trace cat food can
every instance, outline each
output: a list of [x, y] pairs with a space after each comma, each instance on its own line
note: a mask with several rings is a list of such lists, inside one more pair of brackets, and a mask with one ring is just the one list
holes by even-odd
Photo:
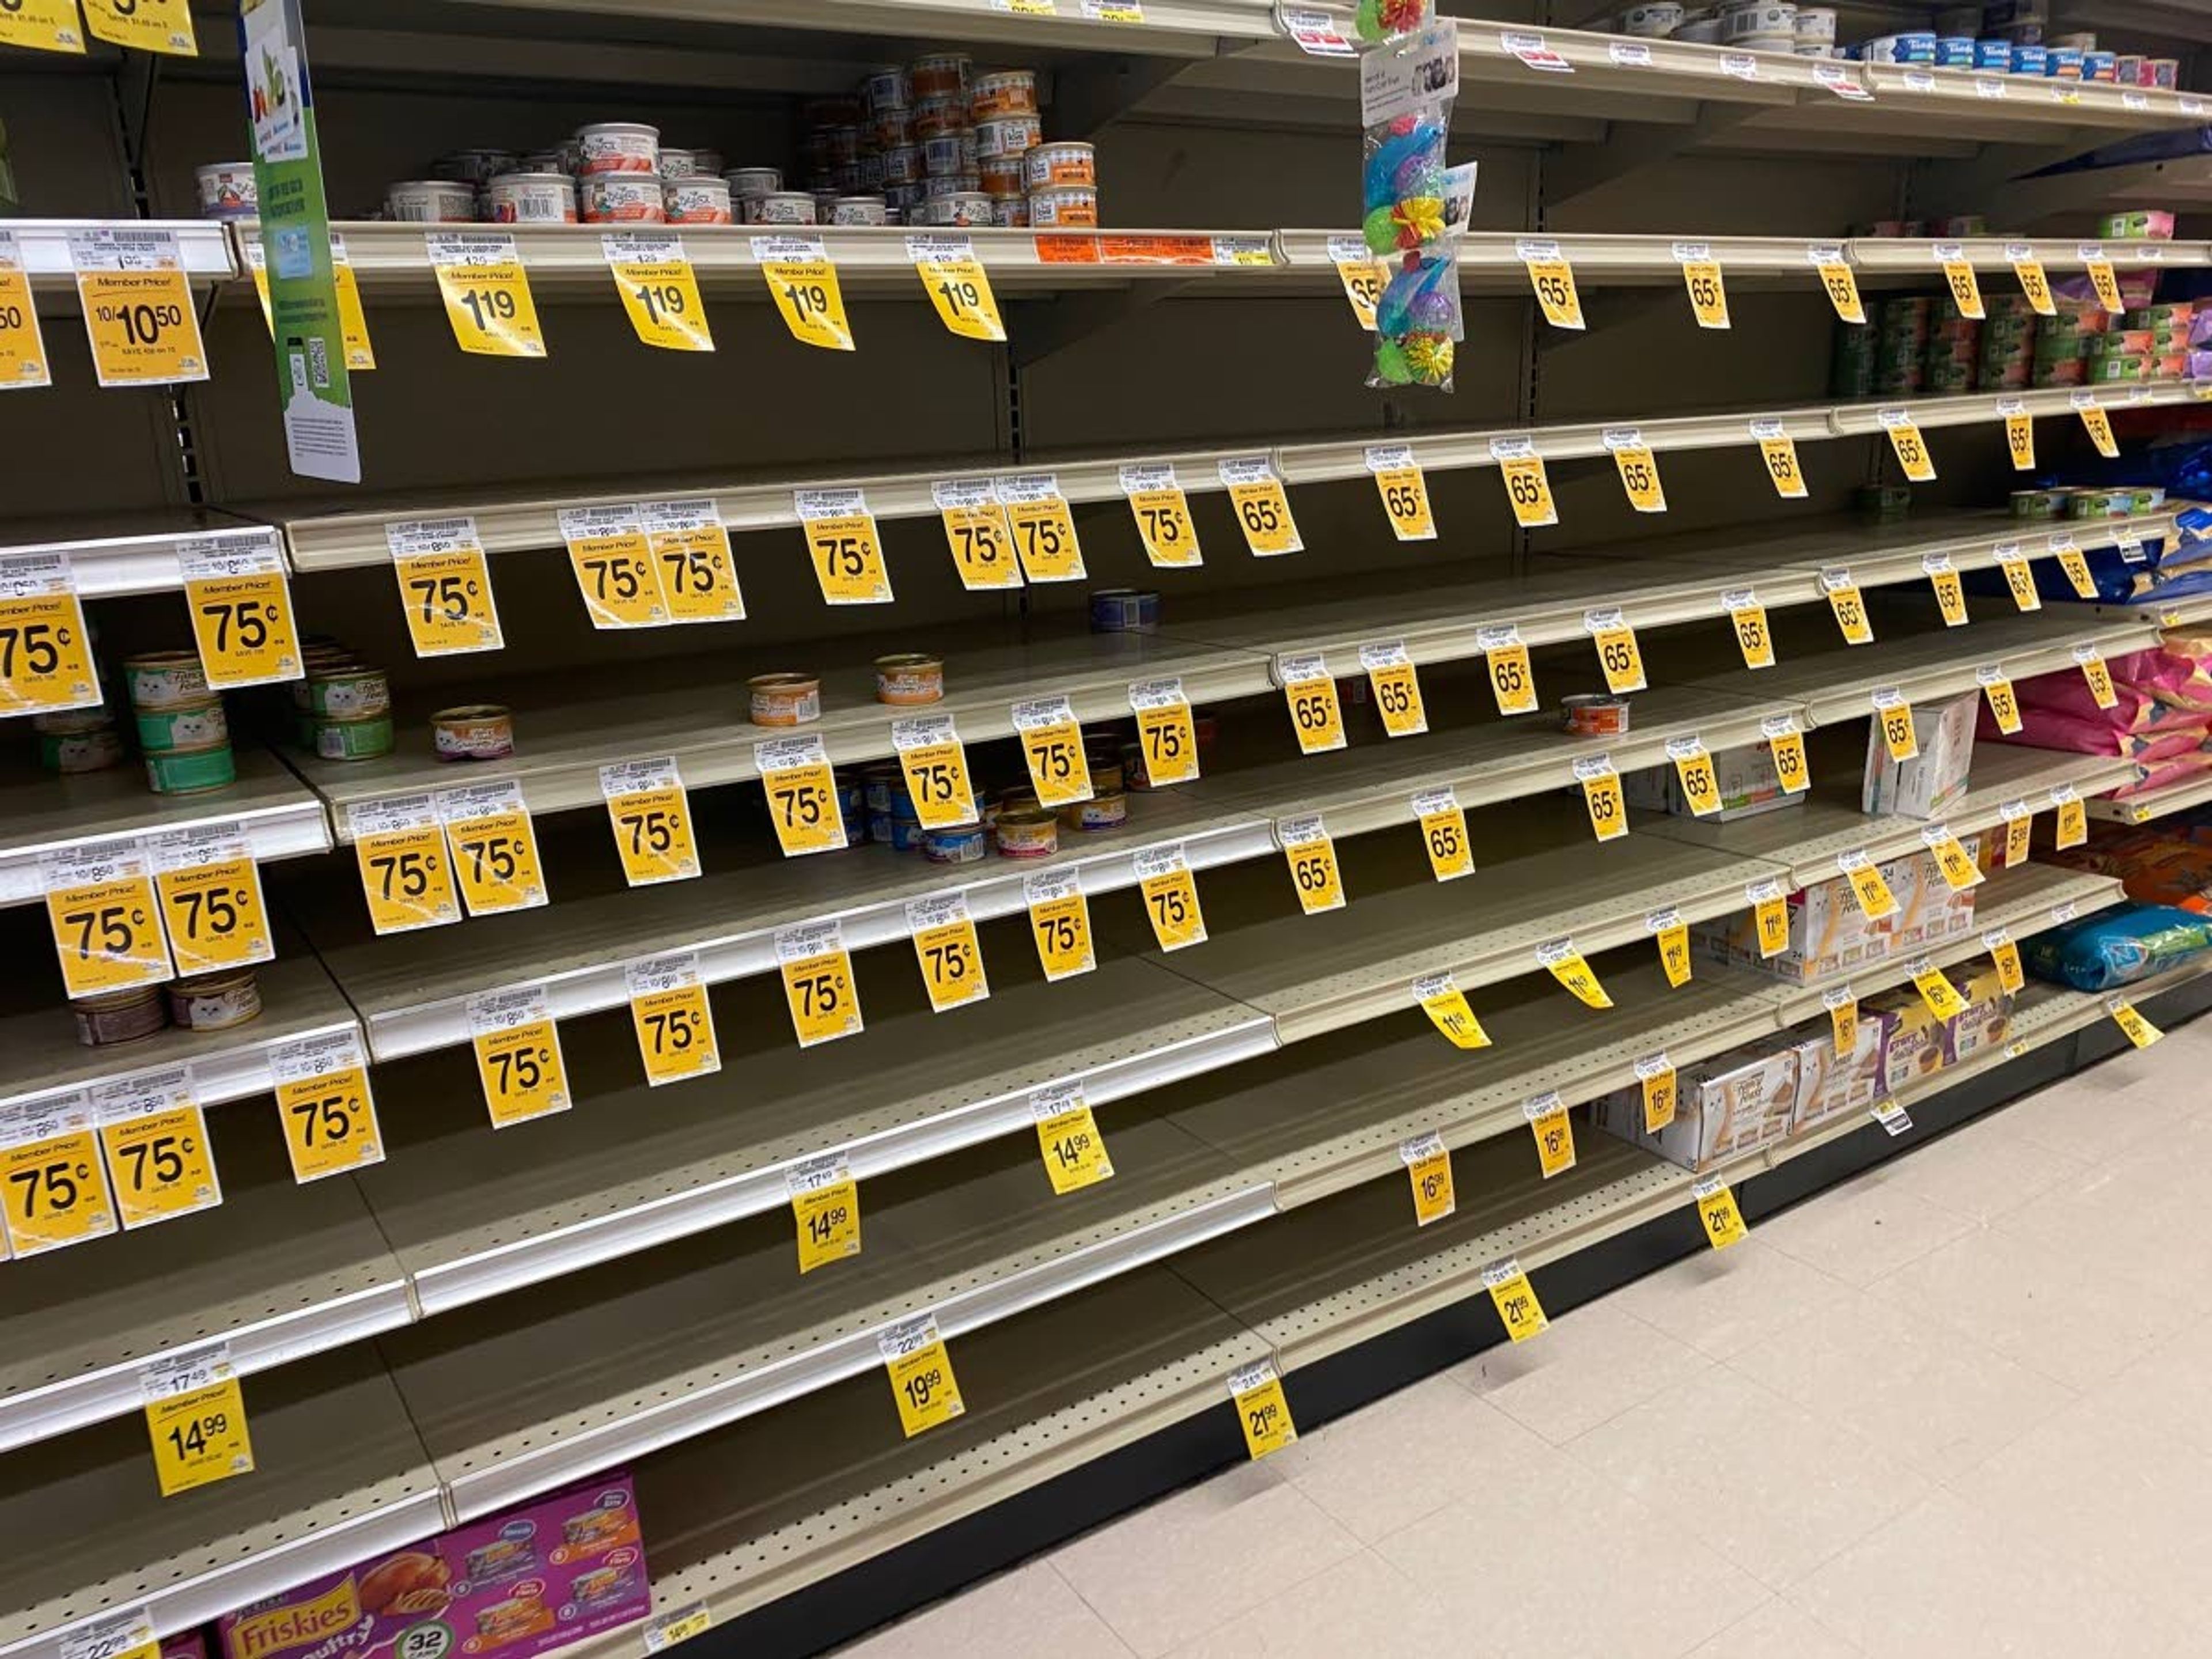
[[1066, 185], [1096, 186], [1097, 179], [1094, 147], [1087, 143], [1058, 142], [1036, 145], [1024, 155], [1024, 179], [1031, 192]]
[[235, 781], [234, 758], [228, 744], [200, 750], [168, 751], [143, 757], [149, 787], [155, 793], [168, 795], [193, 794], [226, 787]]
[[2064, 513], [2067, 497], [2063, 492], [2046, 489], [2025, 489], [2010, 492], [2011, 515], [2015, 519], [2028, 521], [2048, 521], [2058, 520]]
[[204, 749], [229, 743], [229, 736], [224, 707], [220, 698], [211, 697], [205, 702], [158, 708], [142, 708], [133, 711], [140, 750], [149, 755], [182, 750]]
[[1632, 36], [1657, 39], [1671, 35], [1685, 19], [1686, 8], [1673, 0], [1660, 0], [1659, 3], [1630, 4], [1620, 15], [1620, 32]]
[[262, 1005], [253, 969], [225, 970], [171, 981], [165, 988], [169, 1018], [180, 1028], [202, 1032], [222, 1030], [246, 1024], [261, 1014]]
[[658, 170], [664, 182], [697, 176], [703, 172], [714, 175], [719, 175], [720, 167], [707, 168], [702, 165], [702, 152], [688, 149], [664, 148], [659, 152]]
[[962, 100], [963, 107], [969, 91], [972, 71], [971, 58], [962, 53], [935, 53], [919, 58], [911, 66], [908, 73], [912, 95], [916, 99], [951, 98]]
[[983, 158], [979, 161], [978, 178], [983, 194], [991, 197], [996, 205], [1023, 196], [1022, 166], [1019, 155], [1005, 156]]
[[127, 692], [134, 709], [153, 709], [203, 704], [214, 696], [198, 656], [193, 652], [173, 651], [137, 654], [125, 659], [125, 673]]
[[388, 709], [383, 712], [343, 717], [309, 717], [308, 741], [319, 757], [325, 760], [348, 762], [376, 758], [392, 753], [395, 740], [393, 724]]
[[2117, 80], [2118, 54], [2108, 51], [2087, 51], [2082, 54], [2081, 79], [2086, 82], [2111, 83]]
[[979, 154], [972, 131], [964, 129], [957, 131], [939, 133], [922, 137], [920, 146], [925, 178], [954, 178], [970, 169], [971, 160]]
[[355, 719], [389, 712], [392, 704], [388, 682], [383, 670], [364, 665], [351, 665], [326, 672], [311, 672], [305, 682], [305, 707], [309, 713], [331, 719]]
[[749, 167], [728, 170], [723, 176], [731, 189], [733, 200], [742, 203], [754, 200], [782, 191], [783, 185], [781, 169], [766, 167]]
[[1626, 734], [1630, 729], [1630, 706], [1626, 699], [1605, 694], [1570, 696], [1562, 700], [1563, 727], [1571, 733], [1585, 736], [1617, 736]]
[[588, 177], [613, 173], [659, 175], [659, 132], [654, 126], [634, 123], [604, 123], [584, 125], [574, 135], [580, 149], [579, 174]]
[[514, 152], [496, 149], [480, 148], [449, 152], [434, 162], [430, 170], [437, 178], [458, 180], [479, 187], [501, 173], [518, 170], [518, 157]]
[[1001, 228], [1027, 228], [1030, 222], [1028, 203], [1025, 195], [999, 196], [994, 202], [994, 223]]
[[86, 774], [108, 769], [121, 763], [125, 750], [119, 732], [112, 721], [102, 720], [75, 731], [41, 729], [37, 732], [40, 763], [46, 770], [65, 775]]
[[728, 183], [721, 178], [707, 174], [696, 174], [677, 179], [663, 179], [664, 203], [666, 222], [677, 224], [729, 224], [733, 222], [734, 207]]
[[1013, 858], [1043, 858], [1058, 851], [1059, 818], [1052, 811], [1033, 807], [1020, 811], [1000, 810], [993, 826], [994, 839], [1000, 854]]
[[915, 140], [925, 143], [931, 138], [954, 135], [969, 129], [969, 118], [964, 101], [953, 98], [924, 99], [914, 107], [910, 114], [910, 131]]
[[885, 186], [910, 185], [920, 180], [923, 175], [921, 151], [917, 147], [908, 143], [885, 147], [879, 157]]
[[435, 179], [398, 182], [388, 186], [385, 202], [386, 216], [391, 220], [409, 222], [449, 223], [474, 222], [477, 217], [477, 191], [468, 183], [453, 180]]
[[603, 173], [586, 176], [581, 182], [581, 218], [586, 223], [662, 223], [667, 218], [663, 180], [657, 174], [636, 173]]
[[565, 173], [515, 173], [504, 174], [489, 181], [483, 192], [489, 220], [501, 223], [577, 223], [579, 214], [575, 182]]
[[902, 65], [887, 65], [871, 70], [863, 82], [861, 91], [866, 106], [872, 112], [908, 109], [913, 100], [913, 85], [908, 71]]
[[505, 758], [514, 754], [514, 724], [511, 711], [502, 705], [461, 705], [435, 713], [432, 718], [434, 747], [441, 761], [478, 762]]
[[760, 674], [748, 680], [750, 719], [753, 724], [766, 726], [786, 727], [813, 723], [820, 719], [819, 679], [815, 676], [793, 672]]
[[1156, 591], [1117, 587], [1093, 591], [1090, 596], [1090, 624], [1092, 632], [1149, 632], [1156, 630], [1159, 623], [1160, 594]]
[[973, 77], [969, 100], [971, 116], [978, 123], [1009, 116], [1035, 116], [1039, 109], [1036, 73], [1024, 70], [991, 70]]
[[983, 121], [975, 130], [976, 155], [980, 161], [1021, 157], [1042, 143], [1040, 118], [1033, 114], [1002, 117]]
[[923, 830], [921, 843], [923, 856], [933, 863], [959, 865], [983, 861], [988, 852], [988, 837], [981, 824], [950, 828]]
[[888, 223], [887, 204], [881, 195], [852, 195], [839, 197], [832, 211], [831, 223], [842, 226], [882, 226]]
[[1030, 191], [1027, 198], [1031, 224], [1038, 228], [1096, 228], [1098, 223], [1097, 198], [1096, 190], [1084, 185]]
[[933, 227], [967, 228], [989, 227], [996, 222], [993, 198], [981, 191], [961, 191], [923, 201], [918, 222]]
[[779, 191], [747, 200], [752, 216], [745, 222], [781, 225], [812, 224], [818, 222], [816, 202], [812, 195], [804, 192]]
[[156, 986], [129, 989], [80, 999], [70, 1003], [78, 1042], [85, 1047], [99, 1048], [139, 1039], [164, 1029], [168, 1022], [162, 988]]
[[878, 702], [892, 706], [908, 706], [935, 703], [944, 696], [944, 665], [941, 659], [925, 653], [896, 653], [875, 659]]
[[1060, 809], [1060, 818], [1062, 827], [1082, 833], [1119, 828], [1127, 823], [1128, 812], [1127, 795], [1117, 787], [1109, 788], [1099, 785], [1094, 773], [1094, 795], [1088, 800], [1073, 803]]
[[224, 221], [254, 217], [258, 212], [258, 186], [252, 162], [235, 161], [205, 165], [196, 169], [195, 179], [202, 217]]

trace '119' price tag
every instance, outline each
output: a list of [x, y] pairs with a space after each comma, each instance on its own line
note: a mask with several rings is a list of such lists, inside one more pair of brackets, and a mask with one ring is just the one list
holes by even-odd
[[680, 234], [613, 231], [601, 235], [602, 249], [623, 306], [641, 343], [657, 349], [692, 352], [713, 352], [714, 346], [693, 267]]
[[1006, 337], [999, 307], [987, 274], [969, 237], [925, 235], [906, 238], [907, 257], [915, 263], [916, 272], [941, 321], [951, 333], [963, 337], [988, 342], [1004, 342]]
[[820, 238], [756, 236], [750, 239], [751, 255], [759, 264], [772, 297], [793, 339], [819, 349], [849, 351], [855, 349], [836, 269]]

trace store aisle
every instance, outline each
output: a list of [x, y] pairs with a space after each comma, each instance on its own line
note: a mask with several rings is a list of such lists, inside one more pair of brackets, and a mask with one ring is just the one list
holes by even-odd
[[851, 1659], [1437, 1659], [1911, 1658], [2166, 1659], [2212, 1652], [2203, 1563], [2212, 1559], [2212, 1019], [2015, 1104], [1762, 1224], [1731, 1252], [1692, 1258], [1568, 1316], [1522, 1349], [1497, 1348], [1312, 1433], [1281, 1454], [1167, 1498], [850, 1648]]

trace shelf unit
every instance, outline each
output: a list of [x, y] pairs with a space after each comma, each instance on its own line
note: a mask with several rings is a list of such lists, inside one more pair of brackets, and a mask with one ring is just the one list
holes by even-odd
[[[1935, 289], [1939, 244], [1848, 234], [1923, 200], [2021, 232], [1966, 238], [1960, 255], [2009, 294], [2023, 246], [2055, 276], [2079, 272], [2091, 204], [2212, 201], [2196, 162], [2025, 177], [2085, 151], [2207, 118], [2204, 100], [1461, 20], [1456, 143], [1480, 161], [1476, 227], [1460, 241], [1469, 328], [1457, 402], [1358, 391], [1364, 343], [1343, 314], [1339, 160], [1355, 152], [1358, 70], [1302, 51], [1264, 0], [1144, 0], [1140, 19], [1081, 0], [318, 0], [310, 47], [349, 129], [331, 201], [368, 201], [439, 148], [637, 112], [733, 161], [770, 152], [787, 126], [776, 100], [848, 88], [868, 65], [949, 44], [1035, 64], [1052, 134], [1098, 142], [1109, 228], [964, 234], [1000, 294], [1011, 343], [975, 346], [938, 331], [905, 231], [815, 231], [866, 325], [849, 356], [787, 343], [746, 228], [682, 233], [704, 292], [753, 313], [699, 358], [644, 350], [627, 334], [596, 226], [513, 228], [557, 360], [535, 368], [459, 359], [434, 307], [423, 227], [346, 223], [343, 232], [380, 355], [356, 388], [371, 489], [335, 498], [277, 459], [268, 340], [248, 283], [253, 227], [152, 217], [191, 198], [191, 166], [234, 149], [236, 46], [151, 74], [106, 51], [64, 76], [0, 54], [33, 217], [14, 221], [57, 366], [52, 389], [0, 401], [0, 453], [25, 453], [40, 511], [0, 520], [0, 553], [66, 553], [107, 656], [181, 643], [181, 550], [218, 541], [278, 548], [303, 630], [342, 628], [399, 690], [399, 749], [362, 763], [319, 762], [283, 741], [283, 691], [255, 693], [238, 786], [204, 797], [154, 797], [126, 774], [0, 775], [0, 902], [27, 970], [0, 1009], [0, 1107], [187, 1060], [225, 1200], [211, 1212], [0, 1267], [0, 1659], [60, 1659], [61, 1636], [120, 1606], [168, 1632], [615, 1465], [639, 1478], [658, 1612], [697, 1601], [727, 1620], [1214, 1409], [1237, 1365], [1303, 1374], [1409, 1322], [1472, 1301], [1505, 1255], [1540, 1273], [1632, 1231], [1670, 1224], [1690, 1201], [1686, 1172], [1584, 1128], [1575, 1168], [1549, 1182], [1523, 1139], [1527, 1101], [1555, 1090], [1571, 1108], [1630, 1085], [1650, 1052], [1684, 1068], [1822, 1018], [1835, 981], [1788, 982], [1702, 957], [1669, 988], [1650, 935], [1657, 913], [1698, 924], [1738, 915], [1753, 884], [1831, 879], [1839, 853], [1918, 850], [1922, 825], [1857, 811], [1854, 744], [1878, 691], [1917, 703], [2112, 657], [2206, 605], [2046, 605], [1977, 598], [1965, 629], [1938, 629], [1923, 562], [2091, 551], [2177, 534], [2172, 506], [2125, 520], [2030, 526], [1976, 507], [2023, 483], [1991, 428], [2015, 398], [2063, 458], [2076, 436], [2067, 389], [1839, 402], [1808, 344], [1834, 325], [1812, 252], [1836, 248], [1869, 290]], [[939, 653], [970, 750], [1010, 738], [1016, 701], [1065, 695], [1085, 723], [1127, 720], [1132, 682], [1172, 676], [1217, 719], [1198, 782], [1048, 859], [940, 867], [883, 848], [784, 860], [740, 821], [757, 764], [744, 680], [793, 665], [823, 671], [824, 716], [812, 729], [842, 768], [889, 759], [893, 711], [874, 702], [870, 659], [917, 647]], [[104, 838], [239, 823], [283, 921], [263, 1013], [222, 1032], [81, 1048], [72, 1038], [38, 914], [44, 854]], [[1232, 533], [1202, 569], [1145, 579], [1170, 591], [1164, 626], [1146, 635], [1079, 632], [1078, 590], [969, 595], [927, 568], [936, 484], [1050, 471], [1079, 514], [1097, 582], [1134, 554], [1123, 469], [1166, 461], [1194, 497], [1221, 495], [1224, 461], [1264, 459], [1289, 489], [1307, 550], [1249, 562]], [[541, 909], [376, 939], [362, 916], [349, 811], [382, 796], [518, 781], [538, 822], [552, 901]], [[751, 620], [695, 636], [588, 633], [558, 561], [564, 508], [705, 496], [737, 543]], [[93, 392], [76, 317], [72, 224], [155, 224], [179, 235], [214, 368], [209, 383], [144, 393]], [[1810, 733], [1814, 794], [1796, 808], [1720, 824], [1638, 811], [1620, 844], [1595, 844], [1577, 795], [1575, 762], [1666, 764], [1670, 740], [1738, 747], [1782, 715]], [[148, 1476], [140, 1371], [151, 1359], [226, 1344], [245, 1381], [258, 1467], [157, 1504]], [[492, 564], [507, 647], [500, 656], [410, 661], [391, 586], [394, 520], [471, 514]], [[383, 1117], [385, 1163], [295, 1186], [270, 1097], [270, 1049], [302, 1035], [349, 1035], [364, 1048]], [[562, 1036], [573, 1109], [495, 1134], [484, 1120], [468, 1006], [489, 992], [541, 989]], [[1610, 739], [1492, 715], [1484, 632], [1510, 624], [1549, 705], [1598, 681], [1589, 615], [1617, 610], [1643, 638], [1632, 730]], [[696, 797], [707, 874], [633, 890], [594, 820], [599, 768], [670, 756]], [[795, 491], [858, 486], [899, 565], [899, 603], [823, 615], [800, 548]], [[649, 1088], [641, 1078], [625, 969], [695, 951], [718, 1030], [713, 1081]], [[866, 1011], [860, 1035], [794, 1046], [775, 969], [779, 928], [835, 920]], [[1946, 823], [1962, 836], [2069, 786], [2087, 796], [2133, 784], [2130, 763], [1986, 744]], [[1972, 930], [1925, 948], [1948, 970], [1985, 957], [1983, 928], [2025, 939], [2120, 894], [2117, 881], [2055, 865], [1993, 872]], [[896, 1322], [933, 1315], [970, 1402], [962, 1419], [901, 1439], [875, 1342]], [[980, 924], [989, 999], [940, 1018], [916, 973], [908, 905], [951, 896]], [[800, 1277], [790, 1177], [840, 1158], [859, 1184], [866, 1250]], [[2012, 1041], [1905, 1092], [1941, 1112], [1945, 1094], [2103, 1018], [2102, 999], [2036, 985], [2013, 1011]], [[1039, 1091], [1079, 1085], [1115, 1164], [1110, 1180], [1055, 1198], [1033, 1140]], [[1091, 902], [1096, 968], [1052, 985], [1034, 964], [1023, 881], [1074, 871]], [[1887, 476], [1885, 411], [1932, 434], [1943, 477], [1893, 525], [1845, 517], [1850, 483]], [[1178, 847], [1196, 874], [1208, 938], [1159, 950], [1134, 891], [1140, 855]], [[1401, 445], [1431, 477], [1439, 539], [1397, 548], [1376, 514], [1369, 449]], [[1319, 651], [1342, 685], [1352, 743], [1296, 758], [1284, 660]], [[459, 769], [422, 743], [422, 713], [502, 699], [518, 715], [511, 759]], [[1361, 647], [1395, 642], [1419, 665], [1433, 728], [1405, 742], [1376, 732]], [[1498, 441], [1524, 441], [1552, 465], [1562, 522], [1514, 530], [1486, 480]], [[1306, 916], [1277, 857], [1291, 821], [1318, 812], [1334, 837], [1347, 902]], [[1676, 518], [1633, 520], [1612, 485], [1607, 431], [1635, 422], [1669, 476]], [[1594, 295], [1593, 328], [1549, 331], [1529, 293], [1526, 241], [1554, 241]], [[1449, 783], [1470, 818], [1469, 878], [1431, 879], [1413, 797]], [[1709, 248], [1745, 299], [1728, 334], [1697, 331], [1678, 289], [1680, 243]], [[1433, 1131], [1456, 1155], [1460, 1207], [1417, 1229], [1400, 1146]], [[1821, 447], [1805, 502], [1770, 499], [1751, 423]], [[1752, 587], [1787, 641], [1772, 669], [1738, 667], [1723, 594]], [[1494, 1040], [1454, 1048], [1427, 1024], [1417, 980], [1449, 971]], [[1876, 641], [1850, 649], [1826, 630], [1823, 573], [1847, 568], [1869, 599]], [[1816, 1126], [1725, 1172], [1737, 1182], [1876, 1130], [1858, 1115]], [[2117, 266], [2185, 273], [2212, 266], [2207, 226], [2170, 243], [2110, 242]], [[1567, 938], [1615, 1006], [1583, 1007], [1543, 969], [1539, 948]], [[2099, 406], [2179, 412], [2198, 384], [2097, 389]], [[1907, 952], [1840, 981], [1860, 998], [1907, 981]], [[2212, 800], [2212, 787], [2099, 804], [2100, 817]], [[97, 500], [48, 458], [102, 456]], [[2136, 988], [2139, 1000], [2196, 983], [2196, 968]], [[579, 1649], [593, 1659], [638, 1639], [633, 1628]]]

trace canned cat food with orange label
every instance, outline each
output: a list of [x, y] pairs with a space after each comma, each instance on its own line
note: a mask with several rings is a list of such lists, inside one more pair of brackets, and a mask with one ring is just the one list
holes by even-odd
[[1030, 225], [1035, 227], [1084, 229], [1096, 228], [1099, 223], [1097, 191], [1089, 186], [1069, 186], [1030, 191], [1027, 199]]
[[580, 149], [579, 173], [587, 177], [617, 173], [658, 175], [659, 158], [659, 131], [653, 126], [633, 123], [600, 123], [580, 127], [575, 136]]
[[514, 725], [510, 709], [500, 705], [466, 705], [439, 711], [432, 716], [435, 750], [441, 761], [478, 762], [506, 758], [514, 753]]
[[1039, 109], [1036, 74], [1030, 70], [992, 70], [974, 77], [970, 90], [970, 113], [978, 124], [999, 118], [1018, 115], [1035, 116]]
[[1024, 811], [1000, 809], [993, 825], [994, 840], [1000, 855], [1014, 858], [1043, 858], [1058, 851], [1059, 819], [1053, 812], [1032, 806]]
[[1095, 148], [1091, 143], [1064, 141], [1037, 144], [1024, 155], [1025, 182], [1031, 192], [1064, 185], [1096, 185]]
[[754, 724], [767, 726], [793, 726], [818, 721], [821, 711], [818, 678], [811, 675], [787, 672], [757, 675], [748, 680], [750, 719]]
[[944, 665], [941, 659], [924, 653], [899, 653], [876, 658], [877, 692], [878, 702], [898, 707], [940, 702], [944, 694]]

